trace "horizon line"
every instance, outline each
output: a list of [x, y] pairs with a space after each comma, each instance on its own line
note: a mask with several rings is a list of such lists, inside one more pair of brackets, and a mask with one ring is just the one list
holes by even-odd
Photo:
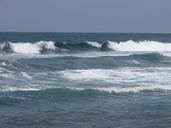
[[35, 31], [31, 32], [33, 31], [0, 31], [0, 33], [67, 33], [69, 34], [73, 33], [78, 34], [76, 33], [81, 34], [171, 34], [171, 33], [163, 32], [159, 33], [161, 32], [55, 32], [51, 31], [51, 32], [50, 31], [46, 32], [45, 31], [41, 32], [37, 31], [33, 32]]

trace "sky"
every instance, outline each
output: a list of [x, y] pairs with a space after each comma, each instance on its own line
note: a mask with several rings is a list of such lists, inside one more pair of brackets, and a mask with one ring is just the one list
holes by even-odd
[[103, 32], [136, 33], [171, 33], [171, 0], [0, 0], [0, 31], [3, 32]]

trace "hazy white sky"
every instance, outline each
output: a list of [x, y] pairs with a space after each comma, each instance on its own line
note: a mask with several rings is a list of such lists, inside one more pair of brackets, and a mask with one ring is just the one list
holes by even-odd
[[167, 33], [171, 33], [171, 0], [0, 0], [0, 31], [13, 31], [36, 32], [144, 32]]

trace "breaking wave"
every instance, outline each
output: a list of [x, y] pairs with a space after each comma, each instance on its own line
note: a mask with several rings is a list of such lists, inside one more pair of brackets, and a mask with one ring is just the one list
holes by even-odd
[[50, 41], [39, 41], [41, 42], [31, 43], [10, 43], [12, 42], [2, 43], [0, 46], [0, 52], [3, 53], [11, 53], [15, 52], [13, 53], [29, 54], [38, 54], [44, 51], [45, 50], [54, 50], [56, 49], [55, 44], [54, 42]]
[[163, 52], [161, 51], [171, 51], [171, 43], [165, 43], [153, 41], [145, 41], [135, 42], [131, 40], [130, 41], [117, 43], [116, 42], [108, 41], [107, 47], [110, 49], [117, 51], [127, 51], [134, 52], [147, 51], [151, 52], [150, 51], [154, 52], [159, 51]]
[[96, 51], [107, 51], [109, 50], [123, 52], [171, 52], [171, 43], [165, 43], [154, 41], [141, 41], [137, 42], [130, 40], [129, 41], [123, 42], [114, 42], [110, 41], [104, 42], [99, 42], [87, 41], [78, 43], [64, 42], [60, 43], [56, 43], [52, 41], [40, 41], [35, 43], [25, 42], [12, 43], [12, 42], [1, 43], [0, 46], [0, 53], [9, 53], [32, 54], [39, 54], [44, 52], [50, 50], [55, 52], [56, 49], [60, 50], [64, 50], [64, 48], [66, 52], [67, 50], [74, 51], [76, 50], [81, 51], [91, 50]]
[[[95, 48], [102, 51], [111, 50], [115, 51], [128, 52], [167, 52], [171, 51], [171, 43], [166, 43], [154, 41], [141, 41], [137, 42], [130, 40], [129, 41], [123, 42], [115, 42], [111, 41], [103, 42], [96, 42], [88, 41], [80, 43], [75, 43], [71, 44], [69, 43], [65, 43], [66, 46], [69, 46], [70, 44], [70, 49], [74, 48], [75, 49], [80, 50], [78, 49], [82, 50], [85, 48], [86, 49]], [[60, 47], [59, 43], [56, 43], [56, 45]], [[64, 47], [62, 48], [66, 48], [68, 47]], [[80, 48], [81, 46], [81, 49]]]

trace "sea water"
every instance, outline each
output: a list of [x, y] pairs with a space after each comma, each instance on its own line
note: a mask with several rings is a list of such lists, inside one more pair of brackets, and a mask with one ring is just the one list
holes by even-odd
[[97, 33], [0, 33], [0, 127], [5, 128], [95, 128], [171, 128], [171, 34], [131, 34]]

